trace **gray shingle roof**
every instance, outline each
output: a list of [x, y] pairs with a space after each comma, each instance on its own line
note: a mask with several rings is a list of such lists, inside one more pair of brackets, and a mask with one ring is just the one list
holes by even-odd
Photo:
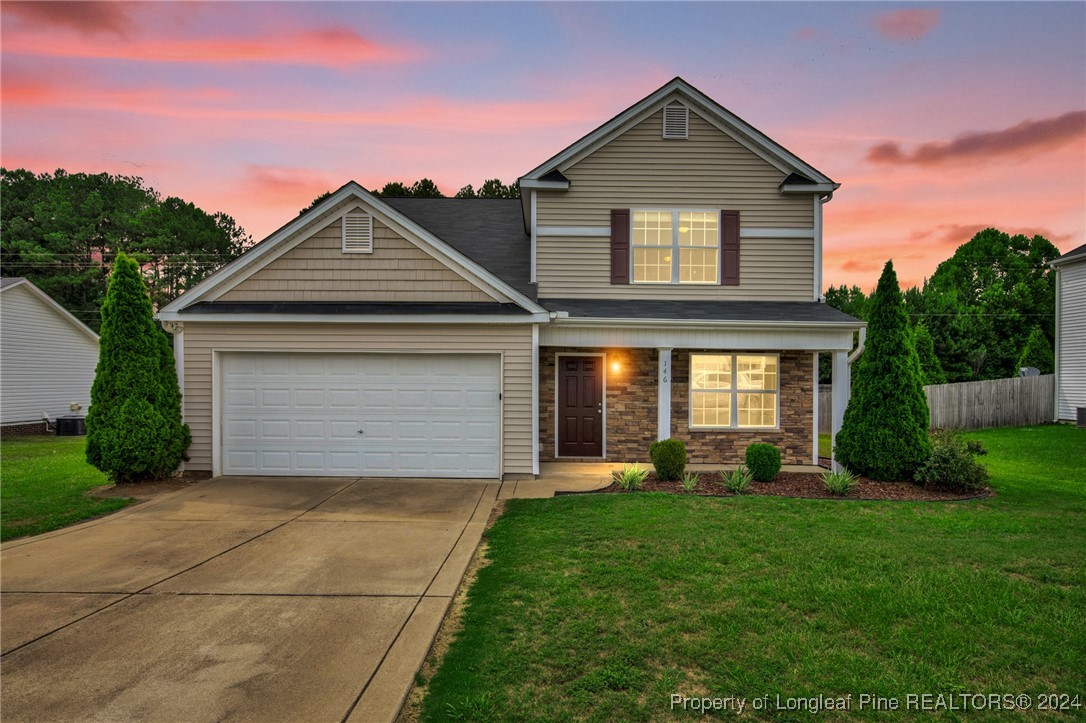
[[573, 318], [595, 318], [608, 319], [627, 318], [671, 321], [687, 319], [710, 321], [733, 322], [759, 321], [803, 323], [846, 323], [861, 324], [859, 320], [824, 303], [814, 302], [708, 301], [564, 299], [543, 299], [538, 302], [550, 311], [565, 311]]
[[384, 202], [422, 226], [457, 250], [489, 271], [527, 297], [536, 299], [535, 286], [530, 283], [530, 237], [525, 232], [520, 199], [389, 198], [381, 198]]
[[1055, 259], [1056, 262], [1060, 262], [1081, 256], [1086, 255], [1086, 244], [1083, 244]]
[[12, 285], [16, 283], [25, 280], [21, 277], [4, 277], [0, 279], [0, 288], [5, 288]]

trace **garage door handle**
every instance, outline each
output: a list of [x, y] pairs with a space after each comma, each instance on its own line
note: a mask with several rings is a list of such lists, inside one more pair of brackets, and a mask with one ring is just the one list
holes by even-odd
[[364, 430], [360, 429], [358, 430], [358, 434], [364, 434]]

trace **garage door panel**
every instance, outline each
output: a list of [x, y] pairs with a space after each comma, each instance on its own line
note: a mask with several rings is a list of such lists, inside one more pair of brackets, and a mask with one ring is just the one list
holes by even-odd
[[361, 354], [235, 354], [223, 356], [223, 461], [225, 474], [288, 474], [394, 476], [495, 477], [499, 471], [500, 443], [500, 364], [497, 355]]

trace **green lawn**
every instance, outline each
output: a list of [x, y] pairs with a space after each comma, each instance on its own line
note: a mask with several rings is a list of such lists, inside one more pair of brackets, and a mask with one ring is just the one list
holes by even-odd
[[[488, 534], [489, 559], [468, 595], [463, 627], [431, 681], [421, 712], [423, 720], [649, 720], [689, 718], [699, 714], [670, 709], [670, 696], [746, 697], [753, 718], [810, 719], [810, 714], [776, 709], [776, 698], [854, 695], [848, 718], [880, 715], [857, 709], [861, 693], [905, 699], [909, 693], [1067, 693], [1086, 703], [1086, 429], [1048, 426], [975, 432], [991, 450], [986, 460], [997, 497], [960, 503], [860, 502], [749, 497], [717, 499], [649, 494], [562, 497], [550, 500], [512, 500]], [[751, 711], [751, 699], [769, 694], [771, 711]], [[913, 710], [898, 717], [930, 718]]]
[[84, 461], [85, 437], [24, 437], [3, 440], [0, 444], [0, 539], [7, 540], [16, 537], [41, 533], [61, 528], [79, 521], [119, 509], [131, 503], [130, 499], [99, 499], [87, 496], [85, 491], [108, 483], [107, 477]]

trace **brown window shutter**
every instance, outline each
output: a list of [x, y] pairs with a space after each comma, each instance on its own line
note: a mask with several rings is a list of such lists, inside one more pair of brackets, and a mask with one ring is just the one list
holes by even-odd
[[739, 270], [740, 237], [739, 211], [722, 211], [721, 216], [721, 285], [739, 285], [740, 281]]
[[630, 284], [630, 249], [629, 234], [630, 211], [626, 209], [611, 211], [611, 285]]

